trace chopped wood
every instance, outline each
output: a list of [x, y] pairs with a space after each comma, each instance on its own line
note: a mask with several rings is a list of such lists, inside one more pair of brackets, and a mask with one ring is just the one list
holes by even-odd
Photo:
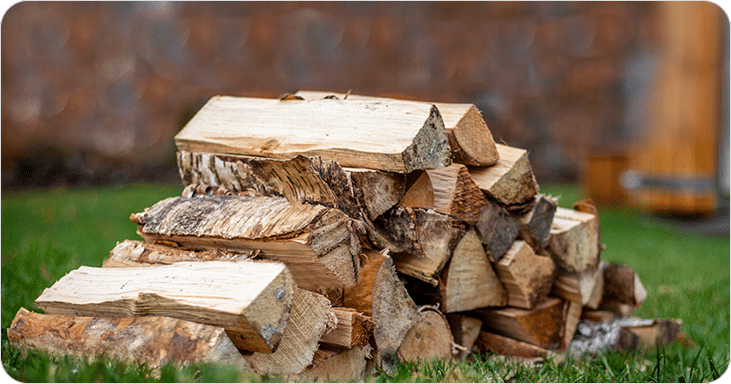
[[77, 316], [110, 317], [167, 316], [211, 325], [224, 327], [232, 341], [241, 350], [271, 353], [277, 349], [287, 324], [294, 282], [287, 268], [282, 263], [256, 263], [249, 261], [210, 261], [206, 262], [184, 262], [167, 265], [132, 268], [95, 268], [83, 266], [69, 273], [46, 290], [35, 301], [47, 314]]
[[559, 267], [572, 272], [582, 272], [596, 267], [599, 261], [599, 255], [598, 238], [599, 234], [598, 219], [596, 215], [564, 208], [558, 207], [555, 212], [551, 229], [551, 235], [548, 243], [547, 250]]
[[480, 333], [482, 325], [482, 321], [476, 318], [460, 314], [453, 313], [451, 314], [445, 314], [449, 324], [455, 343], [464, 348], [458, 352], [457, 357], [461, 359], [465, 358], [473, 349]]
[[466, 166], [459, 164], [453, 164], [449, 166], [432, 170], [421, 171], [419, 176], [406, 192], [398, 205], [409, 207], [433, 209], [438, 212], [446, 214], [465, 222], [474, 223], [485, 206], [490, 203], [471, 178]]
[[603, 271], [607, 264], [607, 261], [600, 261], [597, 267], [597, 271], [594, 275], [595, 279], [593, 285], [594, 283], [592, 290], [586, 303], [584, 304], [585, 308], [594, 309], [598, 309], [603, 297], [604, 287], [604, 273]]
[[548, 257], [536, 255], [526, 241], [516, 240], [503, 257], [494, 265], [500, 279], [507, 291], [507, 304], [510, 306], [528, 309], [535, 307], [538, 303], [543, 302], [550, 291], [553, 283], [556, 269], [553, 261]]
[[486, 331], [481, 331], [476, 342], [480, 353], [484, 354], [488, 352], [492, 352], [498, 355], [502, 355], [525, 358], [542, 358], [549, 352], [547, 349], [502, 335]]
[[529, 243], [536, 251], [544, 249], [547, 245], [550, 237], [550, 230], [554, 215], [557, 208], [557, 199], [550, 196], [540, 194], [535, 197], [535, 201], [532, 207], [525, 213], [521, 214], [517, 214], [513, 216], [520, 225], [520, 238]]
[[562, 350], [567, 350], [575, 334], [582, 312], [582, 305], [580, 302], [572, 301], [565, 301], [564, 312], [563, 319], [564, 317], [563, 337], [561, 347]]
[[631, 304], [623, 303], [613, 300], [607, 300], [603, 299], [597, 309], [611, 312], [619, 318], [625, 318], [630, 316], [637, 308], [637, 307]]
[[526, 150], [499, 144], [495, 144], [499, 154], [499, 160], [495, 165], [487, 167], [470, 167], [469, 171], [473, 179], [482, 191], [502, 205], [510, 210], [516, 209], [520, 211], [529, 209], [539, 189], [530, 164], [528, 160], [528, 154]]
[[419, 360], [436, 359], [451, 359], [456, 352], [454, 349], [454, 340], [447, 320], [443, 314], [435, 308], [427, 306], [419, 309], [420, 315], [417, 320], [404, 339], [398, 350], [398, 356], [401, 361], [410, 362]]
[[[482, 116], [473, 104], [441, 103], [432, 103], [402, 100], [397, 100], [400, 102], [427, 105], [435, 105], [441, 113], [451, 149], [453, 160], [458, 163], [479, 166], [490, 166], [497, 162], [499, 155], [493, 137]], [[301, 96], [308, 100], [317, 100], [332, 96], [342, 100], [358, 100], [392, 102], [398, 101], [393, 99], [320, 91], [299, 91], [295, 94]]]
[[586, 309], [582, 311], [581, 319], [596, 322], [611, 323], [616, 319], [616, 315], [612, 311], [598, 310], [586, 310]]
[[404, 338], [419, 316], [418, 309], [398, 277], [391, 258], [375, 251], [369, 251], [363, 257], [356, 285], [345, 288], [344, 301], [344, 306], [355, 309], [367, 316], [371, 316], [374, 323], [373, 337], [377, 353], [374, 359], [377, 364], [393, 362], [396, 353]]
[[312, 365], [308, 367], [301, 373], [295, 377], [289, 377], [290, 380], [295, 380], [301, 382], [338, 382], [342, 383], [351, 382], [364, 382], [367, 364], [370, 355], [371, 347], [368, 345], [344, 349], [337, 349], [323, 345], [315, 354]]
[[469, 312], [483, 321], [483, 329], [507, 336], [547, 349], [556, 349], [560, 347], [563, 327], [563, 310], [564, 304], [562, 300], [558, 298], [549, 297], [532, 309], [526, 309], [510, 307], [491, 309], [481, 309]]
[[639, 307], [644, 303], [647, 293], [638, 276], [632, 268], [624, 264], [614, 263], [608, 263], [604, 269], [604, 282], [603, 301], [615, 301], [620, 303], [629, 304], [635, 307]]
[[557, 267], [557, 271], [551, 291], [552, 295], [563, 298], [567, 300], [578, 302], [585, 306], [590, 302], [597, 281], [601, 279], [603, 272], [597, 268], [589, 269], [580, 273], [570, 272]]
[[301, 154], [308, 156], [319, 156], [324, 160], [337, 161], [341, 166], [377, 169], [392, 172], [407, 173], [417, 169], [430, 169], [446, 166], [451, 163], [450, 149], [441, 114], [436, 107], [425, 104], [412, 104], [384, 102], [324, 100], [311, 101], [297, 100], [289, 101], [223, 96], [213, 96], [196, 114], [175, 137], [176, 146], [182, 151], [215, 152], [289, 159]]
[[638, 336], [626, 328], [621, 326], [617, 321], [609, 323], [594, 322], [580, 319], [575, 336], [572, 340], [569, 349], [569, 353], [579, 358], [586, 354], [595, 354], [604, 351], [612, 351], [621, 350], [628, 351], [636, 349], [639, 342]]
[[484, 207], [475, 224], [475, 227], [481, 239], [490, 261], [497, 262], [511, 246], [518, 236], [520, 229], [520, 224], [503, 208], [495, 204], [490, 203]]
[[366, 316], [354, 309], [345, 307], [334, 307], [330, 309], [335, 315], [337, 319], [337, 323], [335, 328], [321, 337], [320, 342], [347, 348], [366, 345], [372, 335], [375, 325], [372, 319], [368, 316]]
[[678, 319], [662, 319], [644, 320], [633, 318], [616, 320], [618, 324], [638, 336], [638, 346], [650, 348], [657, 347], [669, 344], [676, 339], [682, 324], [682, 320]]
[[371, 221], [375, 219], [397, 204], [405, 192], [405, 175], [398, 173], [392, 173], [366, 169], [344, 168], [345, 172], [349, 175], [352, 183], [356, 198]]
[[118, 243], [112, 250], [109, 257], [104, 261], [102, 266], [106, 268], [133, 267], [138, 267], [146, 265], [167, 265], [184, 261], [240, 261], [250, 259], [254, 256], [255, 252], [233, 252], [220, 249], [196, 250], [182, 248], [175, 246], [158, 243], [147, 243], [139, 241], [129, 240], [125, 240]]
[[358, 266], [357, 258], [361, 250], [356, 228], [357, 222], [338, 210], [319, 205], [293, 204], [280, 197], [242, 196], [206, 196], [191, 198], [174, 197], [160, 201], [140, 214], [132, 215], [131, 219], [138, 224], [138, 234], [149, 242], [164, 240], [175, 242], [186, 248], [203, 249], [220, 248], [233, 251], [259, 251], [258, 256], [267, 259], [284, 262], [295, 272], [298, 286], [313, 291], [323, 288], [331, 290], [354, 284]]
[[224, 328], [167, 317], [150, 316], [142, 317], [109, 318], [99, 317], [78, 317], [32, 313], [21, 307], [7, 332], [9, 343], [20, 348], [29, 348], [45, 351], [54, 355], [69, 355], [93, 359], [101, 356], [149, 364], [154, 369], [170, 361], [186, 362], [207, 362], [232, 365], [244, 371], [251, 371], [248, 364], [226, 334]]
[[255, 353], [244, 356], [256, 373], [261, 374], [285, 376], [301, 373], [308, 366], [312, 364], [315, 353], [318, 348], [318, 342], [325, 333], [335, 327], [336, 320], [330, 309], [330, 302], [324, 297], [315, 293], [295, 288], [289, 318], [278, 348], [272, 353]]

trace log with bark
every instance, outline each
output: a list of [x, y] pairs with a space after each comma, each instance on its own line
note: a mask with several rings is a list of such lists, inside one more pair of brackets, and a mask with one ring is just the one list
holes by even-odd
[[520, 224], [503, 208], [495, 204], [490, 203], [484, 207], [475, 224], [475, 228], [483, 244], [489, 259], [493, 262], [497, 262], [511, 246], [518, 236], [520, 229]]
[[431, 105], [382, 102], [323, 100], [316, 101], [263, 99], [223, 96], [213, 96], [196, 114], [174, 138], [179, 151], [223, 153], [290, 159], [298, 155], [319, 156], [324, 160], [337, 161], [341, 166], [376, 169], [392, 172], [408, 173], [414, 170], [439, 168], [451, 164], [450, 146], [441, 115], [437, 108]]
[[554, 279], [556, 268], [551, 258], [534, 254], [532, 249], [525, 241], [516, 240], [500, 261], [494, 264], [497, 273], [507, 292], [507, 305], [515, 307], [529, 309], [544, 301], [551, 289]]
[[552, 355], [550, 351], [544, 348], [509, 337], [495, 333], [486, 331], [481, 331], [478, 336], [476, 343], [478, 350], [483, 354], [490, 352], [499, 355], [522, 358], [543, 358]]
[[412, 103], [424, 105], [435, 105], [441, 113], [451, 149], [453, 160], [458, 163], [477, 166], [489, 166], [495, 164], [498, 160], [499, 155], [492, 135], [480, 113], [473, 104], [441, 103], [432, 103], [392, 99], [322, 91], [300, 91], [295, 93], [307, 100], [319, 100], [328, 97], [334, 97], [340, 100], [371, 101], [378, 101], [386, 103], [400, 102], [405, 103]]
[[419, 309], [419, 316], [414, 324], [405, 337], [398, 349], [398, 356], [401, 361], [410, 362], [419, 360], [438, 359], [451, 359], [457, 352], [448, 322], [444, 315], [434, 307], [426, 306]]
[[599, 235], [598, 216], [560, 207], [556, 209], [551, 227], [550, 238], [546, 249], [559, 267], [570, 272], [581, 272], [597, 267], [599, 260], [599, 254], [598, 239]]
[[534, 250], [539, 251], [546, 247], [550, 237], [551, 226], [555, 212], [557, 208], [557, 199], [550, 196], [540, 194], [535, 197], [535, 201], [530, 209], [526, 212], [522, 214], [515, 214], [514, 217], [520, 225], [519, 237], [529, 243]]
[[103, 262], [102, 267], [106, 268], [137, 267], [159, 265], [169, 265], [177, 262], [192, 261], [239, 261], [252, 259], [256, 253], [255, 251], [243, 252], [234, 252], [216, 248], [201, 250], [195, 250], [178, 247], [174, 244], [154, 243], [149, 243], [132, 240], [125, 240], [118, 243], [112, 250], [109, 257]]
[[490, 197], [511, 211], [525, 212], [532, 206], [539, 189], [529, 162], [527, 150], [498, 144], [496, 145], [499, 155], [499, 160], [495, 165], [488, 167], [470, 167], [469, 171], [476, 184]]
[[591, 268], [585, 271], [579, 273], [573, 272], [569, 272], [558, 267], [551, 293], [552, 295], [580, 303], [584, 306], [589, 306], [591, 301], [596, 299], [591, 296], [595, 293], [596, 284], [603, 279], [603, 272], [598, 268]]
[[358, 346], [363, 346], [367, 344], [372, 335], [375, 325], [370, 316], [366, 316], [352, 308], [342, 307], [333, 307], [331, 310], [337, 318], [337, 323], [334, 329], [323, 335], [320, 342], [346, 348], [350, 348]]
[[603, 268], [604, 276], [604, 286], [602, 302], [609, 301], [614, 301], [638, 307], [642, 305], [646, 299], [647, 293], [638, 276], [632, 268], [627, 265], [618, 263], [609, 263]]
[[184, 262], [168, 265], [131, 268], [93, 268], [83, 266], [69, 273], [43, 292], [35, 301], [47, 314], [77, 316], [110, 317], [166, 316], [225, 328], [232, 341], [241, 350], [271, 353], [277, 349], [287, 324], [294, 290], [294, 282], [287, 268], [281, 263], [257, 263], [249, 261], [210, 261], [206, 262]]

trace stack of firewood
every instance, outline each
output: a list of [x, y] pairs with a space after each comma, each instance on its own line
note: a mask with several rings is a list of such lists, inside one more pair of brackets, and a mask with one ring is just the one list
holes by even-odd
[[[634, 271], [626, 265], [602, 263], [598, 212], [590, 201], [578, 201], [571, 210], [557, 207], [557, 198], [540, 194], [525, 150], [495, 143], [481, 115], [473, 105], [430, 103], [302, 91], [275, 99], [213, 97], [176, 136], [179, 170], [185, 187], [181, 197], [170, 197], [131, 217], [144, 241], [125, 240], [116, 246], [101, 268], [81, 267], [62, 278], [36, 300], [46, 315], [20, 310], [8, 333], [11, 343], [69, 354], [108, 355], [144, 361], [156, 366], [169, 360], [226, 362], [257, 373], [307, 380], [359, 380], [370, 366], [392, 367], [397, 360], [463, 357], [473, 353], [493, 353], [527, 359], [564, 356], [573, 344], [578, 351], [599, 348], [590, 342], [594, 323], [614, 324], [615, 318], [625, 318], [645, 300], [646, 292]], [[605, 347], [625, 349], [675, 338], [677, 322], [620, 323], [612, 335], [601, 334]]]

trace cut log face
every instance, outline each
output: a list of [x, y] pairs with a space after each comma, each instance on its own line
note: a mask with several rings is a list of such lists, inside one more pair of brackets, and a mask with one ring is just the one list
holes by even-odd
[[347, 348], [366, 345], [372, 335], [375, 324], [371, 318], [360, 313], [354, 309], [345, 307], [334, 307], [330, 309], [335, 315], [337, 319], [337, 325], [333, 330], [323, 335], [320, 342]]
[[521, 240], [517, 240], [495, 266], [498, 275], [507, 290], [507, 303], [511, 306], [529, 309], [544, 301], [551, 289], [555, 274], [555, 266], [551, 258], [536, 255], [528, 244]]
[[405, 337], [402, 343], [398, 349], [398, 356], [401, 361], [411, 362], [412, 361], [432, 359], [451, 359], [453, 356], [453, 347], [454, 341], [447, 320], [441, 312], [434, 308], [425, 307], [420, 309], [421, 315]]
[[603, 301], [614, 301], [638, 307], [644, 303], [647, 293], [638, 276], [632, 268], [624, 264], [612, 263], [608, 263], [604, 269], [604, 288]]
[[170, 198], [157, 203], [140, 214], [132, 215], [132, 220], [138, 224], [138, 234], [148, 242], [161, 241], [172, 241], [186, 248], [201, 249], [220, 248], [233, 251], [246, 251], [259, 250], [258, 257], [287, 263], [298, 275], [298, 285], [309, 290], [315, 290], [321, 287], [340, 289], [345, 285], [354, 285], [360, 246], [355, 221], [338, 210], [318, 205], [292, 204], [280, 197], [240, 196], [213, 196], [188, 198]]
[[351, 382], [363, 382], [368, 360], [370, 356], [371, 347], [368, 345], [344, 349], [335, 349], [327, 347], [321, 347], [315, 354], [312, 365], [308, 367], [305, 371], [295, 377], [290, 376], [288, 380], [296, 380], [300, 382], [338, 382], [342, 383]]
[[520, 225], [505, 209], [494, 204], [490, 203], [483, 208], [475, 224], [475, 228], [481, 239], [490, 261], [497, 262], [511, 246], [519, 234], [520, 229]]
[[559, 267], [571, 272], [581, 272], [597, 267], [599, 260], [598, 235], [599, 237], [598, 219], [596, 215], [558, 207], [555, 213], [551, 229], [551, 234], [547, 248], [549, 253]]
[[16, 347], [40, 350], [56, 355], [67, 355], [92, 358], [103, 356], [142, 363], [146, 363], [155, 369], [170, 361], [186, 362], [207, 362], [232, 365], [242, 370], [252, 372], [248, 364], [229, 338], [223, 328], [166, 317], [149, 316], [143, 317], [110, 318], [94, 317], [76, 317], [61, 315], [51, 315], [32, 313], [21, 307], [7, 332], [9, 342]]
[[318, 348], [318, 342], [324, 333], [333, 329], [336, 321], [330, 310], [330, 302], [322, 296], [315, 293], [295, 288], [289, 319], [280, 344], [276, 351], [272, 353], [255, 353], [244, 357], [258, 374], [263, 374], [284, 376], [301, 373], [308, 366], [312, 364], [315, 353]]
[[502, 335], [485, 331], [480, 331], [477, 343], [479, 349], [482, 354], [492, 352], [498, 355], [502, 355], [525, 358], [542, 358], [549, 352], [546, 349]]
[[547, 245], [550, 237], [551, 226], [555, 212], [557, 208], [557, 199], [541, 194], [535, 197], [535, 202], [528, 212], [512, 216], [520, 223], [520, 238], [529, 243], [536, 251], [544, 249]]
[[644, 320], [631, 318], [627, 319], [616, 320], [621, 327], [630, 331], [634, 334], [638, 336], [638, 347], [653, 348], [669, 344], [674, 341], [678, 334], [682, 324], [682, 320], [678, 319], [666, 319]]
[[595, 286], [603, 272], [597, 268], [593, 269], [589, 269], [580, 273], [576, 273], [568, 272], [558, 267], [557, 272], [551, 292], [552, 295], [563, 298], [567, 300], [579, 302], [586, 307], [592, 299], [592, 295], [595, 291]]
[[110, 317], [167, 316], [225, 328], [234, 344], [241, 350], [265, 352], [269, 353], [277, 349], [286, 326], [291, 303], [294, 282], [286, 267], [279, 263], [269, 263], [210, 261], [205, 263], [197, 262], [186, 262], [169, 265], [137, 268], [100, 268], [82, 267], [69, 273], [49, 288], [45, 289], [36, 302], [47, 314], [75, 316]]
[[497, 162], [499, 155], [492, 135], [480, 113], [473, 104], [439, 103], [432, 103], [392, 99], [321, 91], [299, 91], [295, 93], [307, 100], [318, 100], [333, 96], [340, 100], [371, 101], [411, 103], [425, 105], [435, 105], [441, 113], [448, 137], [453, 159], [456, 163], [479, 166], [490, 166]]
[[[451, 163], [451, 153], [442, 118], [437, 108], [429, 105], [359, 101], [320, 100], [314, 101], [295, 100], [289, 101], [221, 96], [215, 96], [206, 103], [175, 137], [177, 148], [184, 151], [213, 152], [288, 159], [300, 154], [308, 156], [319, 156], [324, 160], [337, 161], [341, 166], [375, 169], [393, 172], [407, 173], [417, 169], [430, 169], [446, 166]], [[347, 129], [343, 128], [343, 121], [347, 121]]]
[[455, 343], [465, 348], [459, 352], [457, 356], [460, 358], [466, 357], [474, 347], [480, 333], [482, 325], [482, 321], [476, 318], [467, 316], [460, 314], [446, 314], [446, 315]]
[[499, 160], [495, 165], [488, 167], [470, 167], [469, 171], [474, 181], [482, 191], [502, 205], [510, 210], [517, 210], [521, 211], [529, 209], [539, 189], [529, 162], [526, 150], [499, 144], [495, 144], [499, 154]]
[[547, 349], [556, 349], [560, 347], [563, 327], [563, 310], [564, 304], [561, 299], [550, 297], [532, 309], [525, 309], [509, 307], [494, 309], [481, 309], [470, 312], [483, 321], [483, 328], [502, 335], [507, 336]]

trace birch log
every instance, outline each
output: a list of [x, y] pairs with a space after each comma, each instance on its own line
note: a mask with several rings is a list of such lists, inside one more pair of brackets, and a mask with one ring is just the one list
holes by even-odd
[[591, 214], [558, 207], [554, 215], [547, 250], [558, 266], [570, 272], [582, 272], [597, 267], [599, 260], [599, 254], [598, 239], [599, 235], [598, 216]]

